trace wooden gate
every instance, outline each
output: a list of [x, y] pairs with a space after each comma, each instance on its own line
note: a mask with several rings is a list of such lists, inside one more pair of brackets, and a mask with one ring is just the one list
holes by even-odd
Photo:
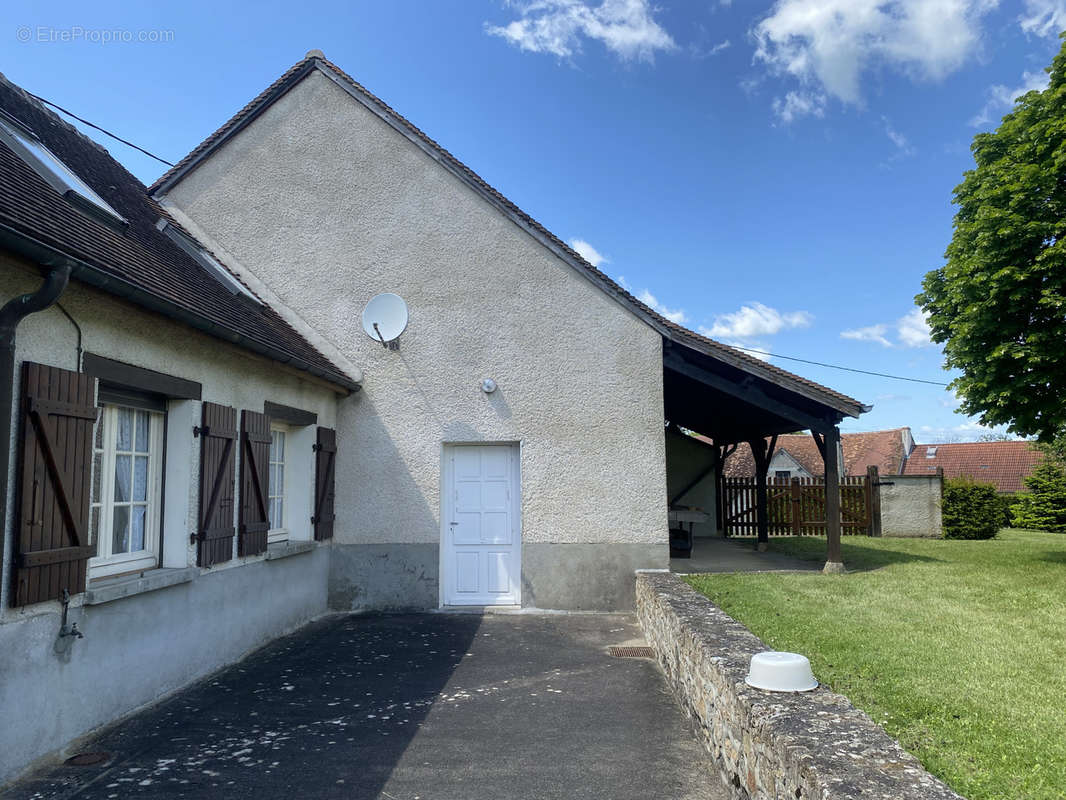
[[[826, 494], [824, 478], [767, 479], [767, 513], [769, 536], [807, 536], [826, 535]], [[874, 535], [873, 493], [876, 489], [876, 478], [870, 474], [863, 476], [841, 477], [840, 493], [841, 535]], [[757, 488], [755, 478], [724, 478], [722, 486], [725, 536], [757, 536]]]

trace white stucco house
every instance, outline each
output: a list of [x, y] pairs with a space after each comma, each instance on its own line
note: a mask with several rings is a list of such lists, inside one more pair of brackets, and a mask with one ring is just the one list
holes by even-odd
[[[867, 410], [859, 402], [689, 331], [642, 304], [317, 51], [311, 52], [147, 189], [102, 150], [9, 82], [0, 83], [0, 365], [6, 372], [2, 582], [0, 586], [0, 707], [24, 722], [0, 733], [0, 783], [89, 731], [202, 676], [327, 610], [416, 610], [493, 605], [562, 610], [614, 610], [632, 607], [634, 570], [668, 565], [668, 482], [708, 500], [726, 446], [803, 428], [816, 431], [835, 454], [839, 420]], [[365, 335], [359, 316], [369, 299], [387, 291], [405, 299], [411, 319], [395, 350]], [[697, 450], [667, 447], [668, 423], [708, 437]]]

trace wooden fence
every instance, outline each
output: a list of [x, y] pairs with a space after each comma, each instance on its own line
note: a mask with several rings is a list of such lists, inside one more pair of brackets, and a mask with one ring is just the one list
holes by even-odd
[[[819, 478], [767, 479], [767, 510], [770, 536], [803, 536], [826, 535], [826, 495], [824, 479]], [[841, 534], [846, 535], [873, 535], [873, 509], [876, 478], [870, 475], [842, 477], [840, 485]], [[724, 535], [757, 536], [757, 490], [755, 477], [747, 478], [723, 478]]]

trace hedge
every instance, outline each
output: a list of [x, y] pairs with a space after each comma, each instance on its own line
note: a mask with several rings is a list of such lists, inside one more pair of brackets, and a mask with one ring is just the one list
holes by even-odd
[[992, 539], [1003, 525], [1004, 515], [1003, 505], [997, 493], [994, 485], [975, 482], [968, 478], [956, 478], [944, 480], [942, 512], [944, 538], [953, 539]]

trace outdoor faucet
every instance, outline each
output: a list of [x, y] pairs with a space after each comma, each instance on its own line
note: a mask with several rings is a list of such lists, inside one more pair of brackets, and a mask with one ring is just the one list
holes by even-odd
[[84, 634], [79, 630], [76, 622], [68, 626], [67, 621], [68, 610], [70, 599], [69, 591], [64, 587], [61, 597], [62, 608], [61, 627], [58, 635], [60, 638], [69, 637], [84, 638]]

